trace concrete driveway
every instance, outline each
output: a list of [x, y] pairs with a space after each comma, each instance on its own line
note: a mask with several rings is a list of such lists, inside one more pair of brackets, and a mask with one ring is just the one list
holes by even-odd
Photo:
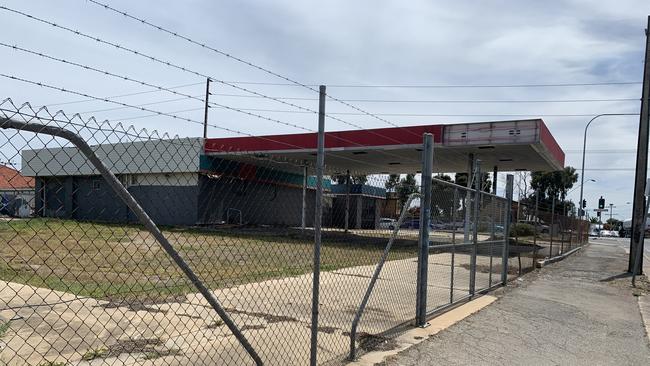
[[[203, 298], [197, 294], [191, 294], [176, 302], [133, 307], [15, 283], [4, 283], [0, 299], [0, 319], [10, 325], [2, 338], [3, 346], [0, 357], [7, 365], [38, 364], [44, 361], [61, 361], [71, 365], [122, 364], [178, 365], [253, 364], [249, 357]], [[312, 274], [308, 274], [214, 290], [215, 294], [267, 364], [303, 365], [308, 363], [310, 331]], [[342, 361], [347, 353], [351, 323], [375, 266], [354, 267], [322, 273], [319, 339], [319, 363]], [[416, 258], [386, 262], [362, 320], [359, 335], [376, 334], [413, 319], [415, 312], [415, 288]], [[457, 299], [467, 294], [469, 274], [469, 255], [455, 255], [454, 288], [450, 289], [451, 271], [451, 256], [448, 252], [429, 256], [429, 310], [448, 303], [452, 294]], [[477, 285], [480, 289], [489, 283], [489, 271], [478, 271]], [[490, 257], [478, 256], [478, 263], [481, 268], [489, 268]], [[491, 261], [495, 273], [500, 269], [500, 259]], [[499, 275], [495, 274], [493, 280], [498, 281]]]

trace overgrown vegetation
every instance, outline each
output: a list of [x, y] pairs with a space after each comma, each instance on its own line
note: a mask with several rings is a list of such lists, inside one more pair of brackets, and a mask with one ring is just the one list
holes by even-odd
[[10, 322], [8, 321], [6, 322], [0, 323], [0, 338], [1, 338], [6, 334], [10, 327]]
[[[166, 301], [197, 291], [149, 233], [135, 225], [100, 224], [47, 218], [0, 221], [0, 241], [7, 244], [0, 246], [0, 279], [97, 298], [119, 301], [132, 299], [148, 303]], [[312, 236], [283, 229], [251, 229], [235, 231], [168, 228], [163, 230], [168, 239], [209, 288], [221, 288], [270, 279], [301, 275], [311, 272], [313, 249]], [[324, 231], [322, 253], [322, 270], [327, 271], [353, 266], [375, 264], [388, 240], [385, 236], [342, 235]], [[394, 246], [390, 259], [402, 259], [414, 256], [413, 243], [403, 240]]]
[[86, 351], [82, 357], [82, 360], [89, 361], [106, 356], [108, 353], [108, 349], [106, 348], [97, 348], [99, 349], [94, 349]]
[[511, 226], [510, 231], [510, 236], [531, 236], [535, 235], [535, 227], [532, 225], [524, 223], [516, 223]]

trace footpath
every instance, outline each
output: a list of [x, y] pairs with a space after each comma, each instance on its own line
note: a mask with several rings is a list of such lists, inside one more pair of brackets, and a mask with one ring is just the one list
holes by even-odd
[[631, 288], [630, 277], [621, 274], [627, 266], [627, 255], [623, 247], [599, 244], [595, 240], [584, 249], [562, 261], [547, 266], [535, 273], [525, 276], [503, 292], [494, 303], [424, 341], [383, 361], [381, 365], [650, 365], [650, 345], [646, 325], [650, 324], [650, 287], [644, 279], [637, 289]]

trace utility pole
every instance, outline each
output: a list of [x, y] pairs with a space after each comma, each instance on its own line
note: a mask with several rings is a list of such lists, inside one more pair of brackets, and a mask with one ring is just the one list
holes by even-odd
[[612, 222], [613, 216], [613, 208], [616, 208], [613, 203], [611, 203], [609, 204], [610, 210], [610, 220], [608, 221]]
[[648, 16], [648, 23], [645, 31], [646, 35], [644, 70], [641, 106], [638, 137], [635, 182], [633, 201], [632, 232], [630, 246], [630, 250], [628, 266], [628, 272], [634, 271], [636, 253], [640, 253], [638, 270], [638, 274], [642, 274], [643, 262], [643, 255], [644, 235], [640, 234], [645, 232], [646, 225], [645, 198], [644, 194], [647, 175], [648, 151], [648, 142], [650, 123], [650, 112], [649, 108], [650, 88], [650, 16]]
[[207, 138], [208, 120], [209, 99], [210, 91], [210, 87], [211, 79], [207, 77], [206, 82], [205, 102], [204, 115], [204, 125], [203, 138], [205, 139]]

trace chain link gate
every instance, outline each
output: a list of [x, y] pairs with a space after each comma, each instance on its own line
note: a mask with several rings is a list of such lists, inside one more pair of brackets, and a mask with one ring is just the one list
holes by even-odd
[[[0, 220], [0, 235], [7, 244], [0, 254], [2, 343], [1, 360], [8, 364], [84, 364], [92, 361], [119, 364], [308, 364], [311, 350], [313, 265], [316, 188], [315, 167], [300, 161], [276, 161], [263, 156], [216, 147], [205, 153], [202, 139], [170, 137], [64, 114], [32, 109], [28, 104], [17, 106], [7, 99], [1, 105], [2, 161], [14, 161], [11, 202], [28, 207], [28, 213], [19, 218], [15, 210]], [[386, 340], [386, 331], [413, 320], [420, 216], [418, 199], [402, 201], [387, 175], [371, 174], [362, 182], [356, 181], [368, 171], [343, 173], [326, 168], [322, 182], [322, 239], [319, 282], [317, 362], [321, 364], [345, 361], [350, 343], [350, 328], [377, 261], [387, 261], [375, 288], [375, 296], [369, 299], [355, 339], [365, 352]], [[414, 192], [420, 191], [413, 171], [399, 185]], [[386, 259], [381, 257], [389, 240], [394, 244]], [[137, 223], [147, 215], [152, 220], [145, 226]], [[19, 180], [29, 183], [21, 188]]]
[[[510, 225], [512, 178], [508, 176], [508, 199], [434, 178], [416, 181], [417, 170], [389, 176], [369, 165], [365, 170], [341, 170], [342, 164], [324, 166], [320, 180], [316, 168], [305, 161], [279, 160], [245, 151], [233, 151], [226, 146], [206, 148], [201, 139], [171, 137], [46, 111], [6, 100], [0, 104], [3, 161], [15, 161], [11, 206], [29, 211], [20, 216], [18, 208], [0, 220], [0, 236], [7, 244], [0, 253], [0, 319], [2, 326], [0, 359], [7, 364], [82, 364], [96, 360], [117, 364], [308, 364], [316, 352], [316, 364], [339, 363], [375, 348], [408, 325], [423, 325], [429, 317], [506, 282], [511, 254], [506, 238]], [[425, 177], [430, 175], [433, 153], [432, 136], [425, 133], [421, 166]], [[320, 184], [322, 215], [315, 209]], [[316, 233], [320, 231], [320, 246], [313, 244]], [[315, 248], [319, 248], [319, 261], [315, 261]]]
[[[427, 255], [423, 257], [427, 262], [418, 280], [427, 290], [423, 293], [424, 299], [419, 301], [422, 313], [415, 323], [421, 326], [426, 326], [426, 318], [438, 313], [499, 286], [504, 286], [508, 279], [511, 253], [508, 236], [511, 216], [513, 176], [507, 175], [506, 198], [485, 192], [479, 184], [469, 184], [475, 188], [465, 187], [433, 177], [431, 185], [429, 225], [422, 225], [428, 236]], [[473, 172], [474, 182], [482, 182], [479, 162], [475, 161]]]

